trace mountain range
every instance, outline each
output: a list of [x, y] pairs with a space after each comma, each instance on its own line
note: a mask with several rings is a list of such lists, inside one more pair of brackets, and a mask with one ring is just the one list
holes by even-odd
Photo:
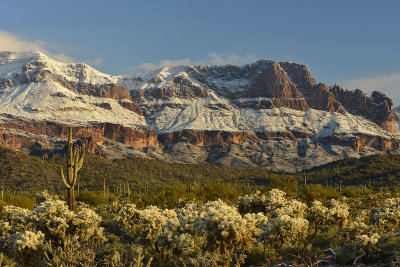
[[316, 81], [307, 66], [299, 63], [262, 60], [243, 66], [230, 65], [220, 66], [176, 66], [115, 76], [104, 74], [85, 64], [69, 64], [57, 62], [39, 52], [0, 52], [0, 145], [43, 157], [64, 149], [69, 126], [74, 127], [74, 139], [79, 143], [85, 143], [89, 152], [108, 158], [144, 157], [174, 162], [193, 163], [206, 163], [238, 167], [258, 167], [293, 172], [345, 158], [365, 156], [378, 153], [399, 153], [400, 135], [397, 129], [397, 121], [400, 116], [393, 110], [393, 101], [383, 93], [375, 91], [369, 97], [360, 90], [349, 91], [336, 84], [331, 86]]

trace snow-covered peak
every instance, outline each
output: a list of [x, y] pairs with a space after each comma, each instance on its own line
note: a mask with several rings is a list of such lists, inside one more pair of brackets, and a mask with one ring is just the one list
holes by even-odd
[[28, 72], [45, 72], [52, 74], [52, 78], [60, 76], [69, 81], [78, 82], [82, 82], [90, 84], [98, 84], [113, 83], [117, 82], [117, 78], [107, 74], [102, 73], [99, 71], [84, 63], [63, 63], [56, 61], [37, 51], [31, 51], [29, 52], [0, 52], [0, 78], [11, 78], [16, 75]]

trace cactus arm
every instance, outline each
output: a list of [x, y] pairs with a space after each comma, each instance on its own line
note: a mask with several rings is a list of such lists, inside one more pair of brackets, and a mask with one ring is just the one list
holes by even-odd
[[72, 165], [73, 161], [73, 153], [72, 136], [72, 129], [70, 126], [69, 130], [68, 145], [68, 154], [67, 158], [68, 164]]
[[76, 165], [78, 170], [81, 169], [81, 168], [83, 164], [85, 153], [85, 146], [84, 143], [79, 154], [79, 159], [77, 165]]
[[73, 165], [71, 166], [76, 166], [77, 162], [77, 160], [76, 160], [78, 156], [78, 148], [75, 146], [74, 145], [73, 152], [73, 159], [72, 163]]
[[64, 184], [67, 188], [71, 188], [71, 187], [67, 182], [64, 176], [62, 167], [63, 166], [59, 165], [59, 168], [62, 180]]
[[75, 186], [75, 184], [77, 180], [77, 173], [79, 169], [78, 166], [79, 157], [78, 150], [75, 146], [74, 151], [74, 158], [73, 173], [72, 186]]
[[68, 143], [72, 143], [72, 127], [69, 127], [69, 134]]

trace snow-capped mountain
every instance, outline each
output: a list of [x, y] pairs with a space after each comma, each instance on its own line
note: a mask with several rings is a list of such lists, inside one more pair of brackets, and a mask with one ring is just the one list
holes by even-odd
[[179, 162], [222, 164], [232, 166], [257, 166], [289, 171], [293, 171], [348, 157], [357, 157], [375, 153], [396, 152], [400, 143], [400, 136], [397, 132], [392, 100], [383, 94], [375, 91], [370, 98], [359, 90], [349, 91], [337, 85], [331, 86], [316, 82], [306, 65], [296, 63], [261, 60], [245, 66], [228, 65], [224, 66], [180, 66], [116, 76], [104, 74], [85, 64], [66, 64], [57, 62], [38, 52], [15, 53], [0, 52], [0, 145], [36, 154], [44, 154], [63, 147], [68, 126], [74, 126], [75, 138], [86, 143], [89, 151], [107, 157], [124, 157], [139, 156]]

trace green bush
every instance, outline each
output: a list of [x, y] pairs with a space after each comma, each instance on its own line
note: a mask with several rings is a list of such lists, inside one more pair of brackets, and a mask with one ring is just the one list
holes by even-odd
[[85, 190], [85, 191], [80, 192], [78, 196], [77, 197], [77, 201], [80, 201], [92, 206], [97, 206], [113, 202], [115, 200], [115, 196], [114, 195], [109, 193], [105, 195], [104, 194], [103, 192], [95, 191], [89, 191]]
[[323, 203], [330, 199], [337, 199], [341, 197], [341, 195], [339, 192], [332, 188], [327, 188], [320, 184], [310, 184], [312, 185], [303, 186], [299, 192], [299, 197], [308, 203], [310, 203], [315, 200], [319, 200]]
[[28, 196], [22, 195], [17, 195], [17, 196], [6, 194], [8, 195], [5, 195], [3, 200], [4, 201], [0, 202], [0, 206], [5, 205], [12, 205], [18, 207], [29, 209], [31, 210], [35, 204], [36, 203], [35, 199]]

